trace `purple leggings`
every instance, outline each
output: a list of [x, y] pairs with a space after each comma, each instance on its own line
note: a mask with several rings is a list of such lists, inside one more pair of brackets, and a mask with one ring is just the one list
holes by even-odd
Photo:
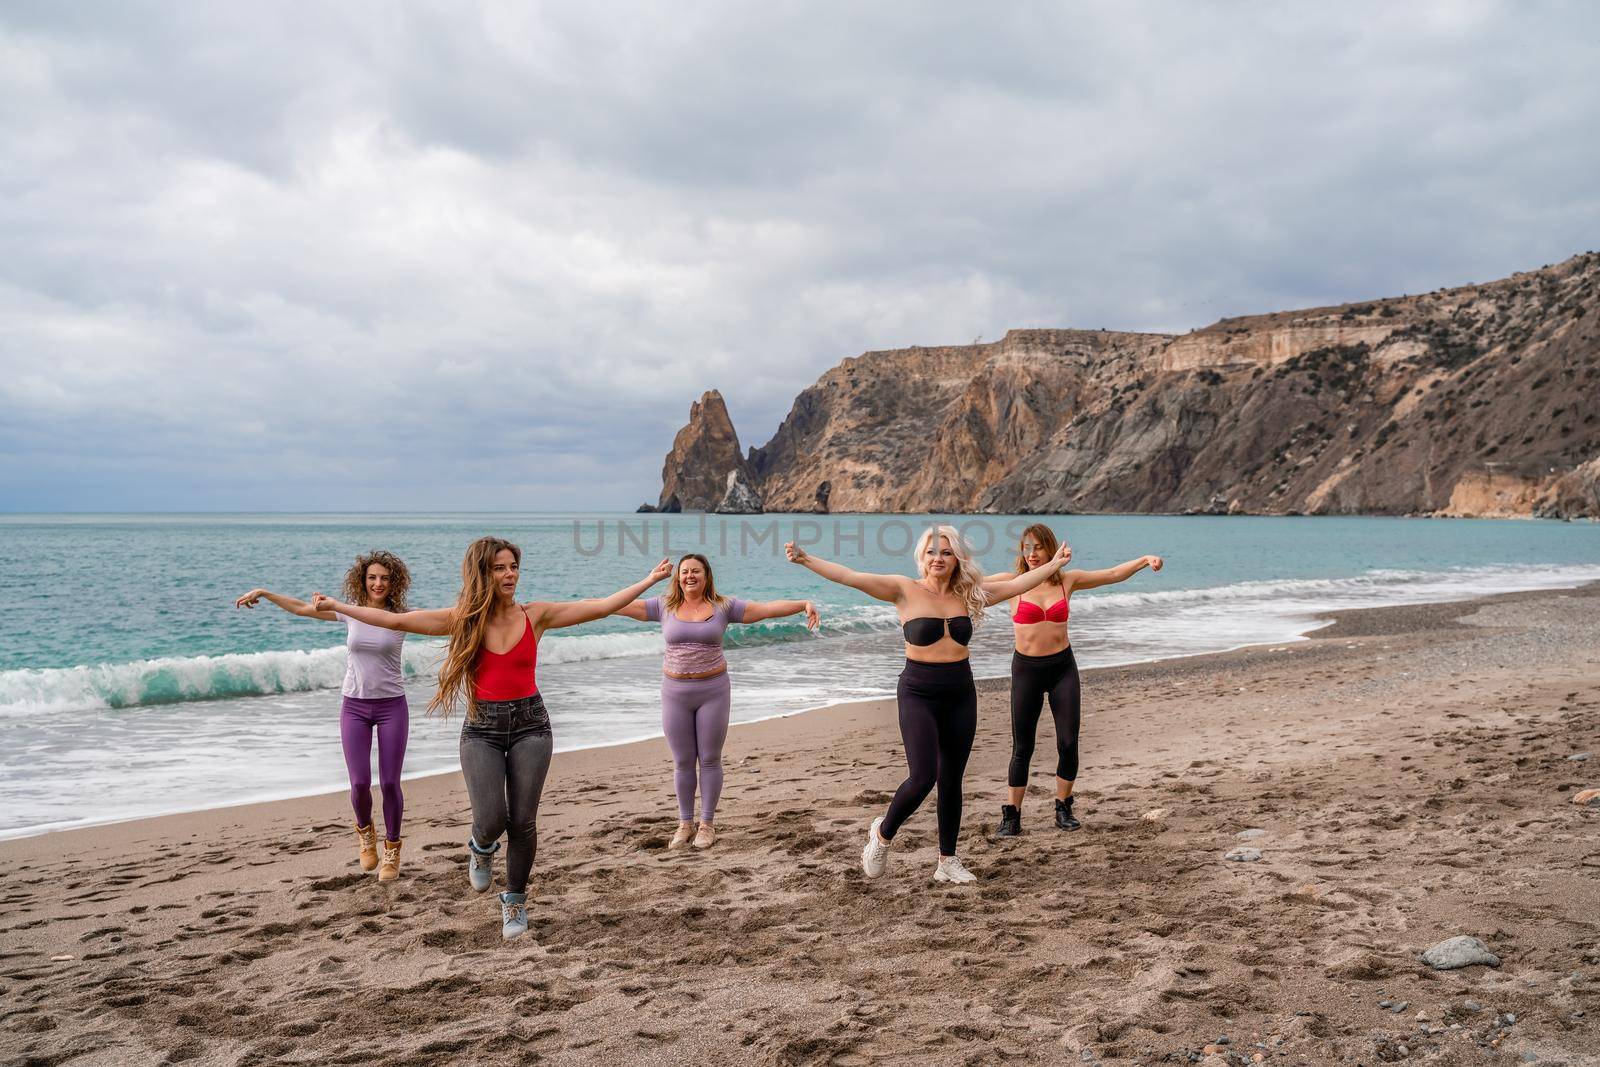
[[409, 712], [405, 695], [386, 698], [368, 699], [344, 696], [340, 722], [342, 746], [350, 783], [350, 800], [359, 826], [372, 824], [371, 771], [371, 744], [374, 727], [378, 734], [379, 772], [386, 840], [400, 841], [403, 804], [400, 778], [408, 736]]
[[725, 673], [704, 679], [679, 679], [664, 675], [662, 684], [663, 730], [674, 760], [674, 777], [680, 820], [689, 822], [693, 816], [697, 763], [703, 822], [713, 820], [723, 784], [722, 751], [729, 725], [731, 690], [729, 676]]

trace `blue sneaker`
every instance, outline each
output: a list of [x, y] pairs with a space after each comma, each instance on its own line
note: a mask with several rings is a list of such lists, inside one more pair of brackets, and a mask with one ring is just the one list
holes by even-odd
[[500, 847], [500, 842], [496, 842], [488, 849], [481, 849], [473, 839], [469, 837], [469, 864], [468, 871], [471, 888], [477, 892], [485, 892], [490, 888], [492, 877], [492, 858]]
[[502, 916], [502, 935], [504, 940], [512, 940], [527, 932], [528, 924], [526, 905], [527, 893], [502, 892], [500, 896]]

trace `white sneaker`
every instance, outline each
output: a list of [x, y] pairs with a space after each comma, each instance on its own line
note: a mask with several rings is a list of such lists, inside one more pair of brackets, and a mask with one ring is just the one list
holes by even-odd
[[891, 844], [880, 840], [878, 829], [884, 818], [880, 817], [873, 821], [869, 829], [868, 841], [862, 852], [862, 867], [867, 878], [877, 878], [885, 872]]
[[959, 884], [971, 883], [977, 881], [976, 876], [966, 869], [957, 856], [946, 857], [940, 856], [934, 874], [934, 880]]

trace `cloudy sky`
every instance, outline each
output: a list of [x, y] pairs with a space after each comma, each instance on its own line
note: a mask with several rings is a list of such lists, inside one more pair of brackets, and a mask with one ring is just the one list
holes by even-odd
[[0, 24], [0, 511], [151, 509], [618, 509], [657, 497], [661, 460], [692, 399], [713, 386], [726, 396], [745, 445], [764, 443], [801, 389], [842, 358], [868, 349], [992, 339], [1014, 326], [1185, 330], [1227, 316], [1424, 290], [1540, 266], [1600, 245], [1600, 7], [1586, 2], [1346, 4], [863, 4], [77, 3], [7, 1]]

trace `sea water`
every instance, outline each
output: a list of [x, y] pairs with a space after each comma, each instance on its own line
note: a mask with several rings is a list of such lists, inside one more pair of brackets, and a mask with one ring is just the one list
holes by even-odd
[[[337, 722], [345, 663], [343, 625], [294, 617], [263, 601], [255, 610], [235, 609], [233, 600], [256, 585], [305, 599], [316, 590], [336, 594], [355, 553], [383, 547], [401, 556], [412, 570], [412, 606], [446, 607], [457, 592], [464, 547], [484, 533], [508, 538], [523, 547], [520, 600], [561, 600], [605, 595], [642, 577], [658, 559], [697, 550], [711, 557], [718, 591], [752, 600], [811, 599], [823, 614], [820, 635], [809, 635], [800, 616], [729, 629], [734, 721], [752, 721], [830, 703], [892, 694], [903, 652], [893, 609], [786, 562], [781, 545], [798, 538], [813, 552], [856, 569], [914, 574], [910, 544], [930, 520], [925, 516], [793, 516], [416, 514], [252, 515], [0, 516], [0, 836], [345, 788]], [[1073, 567], [1104, 568], [1147, 553], [1163, 555], [1166, 568], [1072, 597], [1072, 645], [1085, 668], [1296, 640], [1324, 613], [1338, 609], [1460, 599], [1501, 591], [1572, 586], [1600, 578], [1600, 524], [1521, 521], [1139, 516], [957, 517], [989, 572], [1011, 568], [1018, 534], [1029, 522], [1046, 521], [1074, 548]], [[539, 686], [552, 715], [557, 750], [618, 743], [659, 734], [660, 626], [613, 618], [544, 636], [539, 651]], [[443, 646], [440, 639], [407, 637], [405, 657], [412, 721], [406, 776], [455, 769], [460, 723], [425, 716]], [[1002, 604], [978, 630], [971, 649], [979, 677], [1007, 674], [1012, 628]]]

